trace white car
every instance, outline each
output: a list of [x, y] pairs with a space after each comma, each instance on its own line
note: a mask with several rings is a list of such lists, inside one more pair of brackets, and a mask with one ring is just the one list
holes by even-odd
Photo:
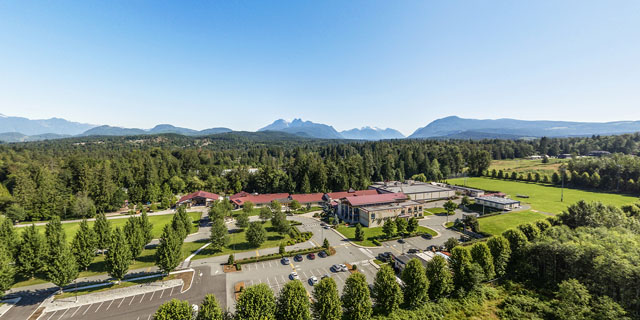
[[346, 265], [345, 264], [341, 264], [339, 265], [341, 269], [340, 271], [346, 272], [347, 270], [348, 272], [348, 269]]
[[317, 282], [318, 284], [318, 280], [316, 276], [312, 276], [312, 277], [308, 279], [309, 284], [312, 286], [316, 284]]
[[292, 272], [289, 276], [290, 279], [293, 280], [299, 280], [299, 276], [298, 276], [297, 272]]

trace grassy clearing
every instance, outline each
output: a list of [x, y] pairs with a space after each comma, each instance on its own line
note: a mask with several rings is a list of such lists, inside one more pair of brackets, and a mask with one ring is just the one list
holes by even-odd
[[445, 214], [448, 212], [443, 208], [431, 208], [423, 210], [425, 211], [425, 216], [428, 212], [430, 216], [431, 215]]
[[[149, 220], [153, 225], [152, 234], [154, 238], [158, 238], [160, 236], [165, 225], [171, 222], [174, 214], [168, 214], [166, 215], [149, 216]], [[75, 223], [63, 223], [62, 226], [65, 233], [67, 241], [71, 243], [75, 234], [79, 229], [81, 223], [77, 222]], [[129, 218], [121, 218], [119, 219], [112, 219], [108, 220], [113, 228], [118, 227], [123, 228]], [[201, 217], [201, 212], [190, 212], [188, 213], [192, 220], [195, 228], [197, 228]], [[35, 227], [43, 236], [46, 226], [43, 225]], [[88, 221], [89, 226], [93, 227], [94, 221]], [[26, 230], [23, 228], [19, 228], [19, 230]]]
[[[466, 178], [466, 185], [473, 188], [477, 188], [485, 190], [498, 191], [508, 194], [512, 198], [531, 205], [532, 209], [555, 214], [562, 212], [567, 206], [580, 200], [591, 201], [599, 201], [606, 204], [620, 206], [637, 202], [639, 198], [631, 196], [619, 194], [587, 191], [578, 189], [564, 189], [564, 202], [560, 202], [561, 188], [549, 185], [505, 180], [495, 179], [483, 177]], [[464, 185], [464, 178], [450, 179], [448, 183]], [[522, 199], [516, 197], [517, 194], [528, 195], [530, 198]]]
[[511, 212], [503, 214], [481, 218], [478, 219], [480, 231], [493, 235], [497, 235], [509, 229], [516, 227], [521, 224], [532, 222], [544, 219], [549, 216], [540, 213], [529, 211], [521, 211], [517, 212]]
[[493, 160], [489, 168], [490, 171], [494, 169], [497, 171], [502, 170], [509, 173], [514, 172], [525, 175], [529, 173], [533, 174], [537, 172], [541, 174], [546, 174], [550, 176], [555, 172], [557, 172], [561, 164], [566, 162], [569, 160], [561, 159], [549, 159], [549, 163], [542, 163], [542, 160], [511, 159], [513, 160]]
[[[209, 247], [206, 248], [193, 258], [195, 260], [214, 256], [225, 255], [232, 253], [251, 251], [265, 248], [278, 247], [281, 242], [285, 242], [291, 239], [288, 235], [281, 235], [274, 230], [269, 220], [263, 224], [267, 232], [267, 240], [258, 248], [253, 247], [246, 241], [245, 230], [239, 230], [236, 232], [230, 234], [230, 243], [227, 247], [220, 251], [213, 250]], [[192, 253], [205, 243], [200, 243], [200, 246], [191, 248], [191, 254]]]
[[[382, 227], [375, 227], [371, 228], [363, 227], [362, 229], [364, 232], [364, 241], [356, 241], [355, 236], [355, 227], [342, 225], [337, 227], [337, 231], [344, 235], [351, 241], [357, 244], [365, 246], [369, 246], [373, 247], [376, 246], [373, 242], [374, 239], [378, 237], [384, 236], [384, 232], [382, 231]], [[421, 226], [418, 227], [418, 232], [428, 233], [434, 236], [438, 233], [431, 229]]]

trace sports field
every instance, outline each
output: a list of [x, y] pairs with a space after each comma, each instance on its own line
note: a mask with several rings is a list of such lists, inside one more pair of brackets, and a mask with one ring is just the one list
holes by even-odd
[[492, 161], [488, 171], [495, 169], [497, 171], [502, 170], [507, 173], [516, 172], [519, 174], [536, 173], [545, 174], [550, 177], [554, 172], [557, 172], [561, 164], [568, 161], [564, 159], [549, 159], [549, 163], [542, 163], [542, 160], [513, 159], [508, 160], [496, 160]]
[[517, 227], [518, 225], [543, 219], [549, 216], [540, 213], [529, 211], [521, 211], [519, 212], [512, 212], [478, 219], [480, 231], [493, 235], [497, 235], [511, 228]]
[[[620, 206], [633, 203], [640, 201], [639, 197], [619, 194], [595, 192], [576, 189], [564, 188], [564, 202], [560, 202], [561, 194], [561, 188], [555, 186], [540, 184], [496, 179], [481, 177], [466, 178], [466, 186], [485, 190], [498, 191], [508, 194], [512, 198], [531, 205], [531, 209], [554, 214], [562, 212], [567, 206], [580, 200], [591, 201], [599, 201], [605, 204]], [[465, 178], [449, 179], [448, 183], [463, 185]], [[530, 198], [519, 198], [515, 195], [526, 195]]]

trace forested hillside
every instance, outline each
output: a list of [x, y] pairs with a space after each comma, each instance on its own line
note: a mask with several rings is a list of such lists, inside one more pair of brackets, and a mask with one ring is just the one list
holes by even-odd
[[[0, 210], [28, 220], [46, 219], [52, 216], [80, 217], [118, 209], [126, 198], [132, 202], [161, 202], [165, 207], [176, 194], [202, 189], [224, 194], [228, 194], [242, 190], [253, 192], [317, 192], [366, 188], [371, 181], [406, 179], [423, 173], [426, 180], [439, 180], [464, 171], [472, 175], [481, 175], [488, 167], [491, 159], [517, 158], [539, 153], [584, 153], [599, 149], [627, 153], [636, 152], [640, 135], [565, 139], [461, 141], [403, 140], [372, 142], [348, 142], [341, 140], [302, 139], [286, 133], [270, 132], [247, 133], [247, 132], [219, 134], [205, 137], [189, 137], [172, 134], [119, 137], [91, 137], [0, 145]], [[257, 174], [248, 174], [247, 167], [260, 168]]]

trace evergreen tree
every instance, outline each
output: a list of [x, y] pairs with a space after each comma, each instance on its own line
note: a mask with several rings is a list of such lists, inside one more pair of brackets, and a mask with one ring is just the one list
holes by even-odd
[[44, 247], [44, 241], [39, 233], [37, 228], [33, 224], [30, 226], [25, 228], [21, 235], [22, 240], [20, 246], [20, 250], [17, 255], [16, 261], [16, 265], [18, 269], [22, 274], [27, 275], [31, 278], [35, 277], [36, 272], [40, 271], [43, 266], [43, 260], [45, 252]]
[[511, 255], [511, 251], [509, 243], [504, 237], [499, 235], [491, 238], [486, 242], [490, 250], [493, 259], [494, 267], [497, 276], [499, 277], [503, 276], [506, 272], [509, 261]]
[[256, 248], [266, 241], [267, 233], [263, 225], [259, 221], [255, 221], [250, 223], [245, 235], [247, 240], [251, 246]]
[[415, 233], [418, 229], [419, 225], [418, 219], [415, 217], [413, 217], [408, 220], [407, 231], [407, 232], [411, 234]]
[[188, 320], [192, 319], [193, 315], [193, 310], [191, 306], [187, 300], [181, 300], [173, 299], [166, 302], [161, 305], [154, 315], [154, 320]]
[[[187, 234], [186, 228], [183, 220], [176, 214], [175, 214], [172, 219], [171, 226], [175, 233], [181, 240], [182, 241], [186, 238]], [[211, 221], [215, 221], [217, 219], [215, 219]]]
[[472, 270], [472, 261], [471, 256], [469, 252], [466, 248], [461, 247], [457, 247], [452, 250], [450, 259], [449, 264], [453, 272], [453, 283], [456, 290], [461, 289], [468, 291], [473, 288], [473, 285], [475, 285], [472, 280], [474, 270]]
[[123, 228], [123, 232], [126, 238], [127, 244], [128, 244], [132, 259], [136, 259], [142, 252], [144, 248], [145, 244], [145, 240], [141, 224], [136, 217], [130, 216], [127, 221]]
[[5, 245], [0, 243], [0, 299], [1, 299], [5, 291], [9, 289], [13, 285], [14, 281], [15, 271], [14, 267], [11, 265], [12, 259], [9, 254], [9, 250], [5, 246]]
[[77, 278], [79, 271], [75, 258], [66, 242], [62, 242], [59, 246], [58, 253], [53, 259], [49, 260], [49, 264], [47, 270], [47, 279], [56, 285], [61, 288], [67, 285]]
[[313, 312], [313, 318], [316, 320], [340, 320], [342, 317], [342, 307], [341, 302], [335, 281], [333, 278], [327, 277], [329, 278], [322, 279], [319, 283], [314, 286], [313, 295], [313, 302], [312, 306]]
[[326, 237], [323, 241], [323, 246], [325, 249], [329, 249], [330, 245], [330, 244], [327, 238]]
[[163, 272], [168, 273], [174, 270], [180, 263], [182, 255], [182, 242], [179, 238], [176, 231], [168, 225], [166, 225], [163, 230], [158, 247], [157, 248], [155, 258], [156, 264]]
[[66, 244], [65, 234], [62, 229], [62, 225], [59, 217], [53, 217], [51, 221], [46, 225], [45, 230], [46, 252], [45, 260], [47, 269], [51, 266], [56, 256], [59, 256], [62, 250], [62, 244]]
[[94, 231], [90, 228], [86, 219], [82, 219], [84, 220], [80, 223], [79, 229], [76, 233], [73, 240], [72, 245], [72, 252], [75, 258], [79, 268], [83, 270], [88, 270], [88, 268], [93, 261], [96, 253], [97, 239]]
[[365, 320], [370, 318], [372, 313], [372, 304], [368, 285], [365, 276], [361, 273], [357, 272], [350, 275], [345, 282], [341, 299], [343, 307], [343, 320]]
[[371, 294], [375, 301], [374, 309], [377, 314], [388, 315], [397, 310], [402, 302], [403, 296], [402, 290], [396, 280], [395, 274], [392, 268], [387, 265], [383, 265], [377, 273], [374, 282]]
[[417, 308], [428, 301], [429, 280], [427, 278], [423, 264], [416, 258], [412, 258], [407, 264], [401, 274], [401, 278], [404, 283], [403, 290], [404, 302], [407, 307], [411, 309]]
[[235, 319], [240, 320], [276, 320], [275, 314], [276, 304], [275, 298], [273, 292], [265, 283], [260, 284], [248, 287], [240, 296], [236, 304], [236, 314]]
[[149, 243], [153, 240], [152, 230], [154, 225], [150, 223], [148, 216], [146, 212], [142, 214], [141, 215], [138, 221], [139, 222], [139, 226], [142, 232], [145, 245]]
[[127, 273], [132, 259], [130, 250], [123, 232], [120, 228], [115, 228], [112, 233], [112, 240], [109, 245], [108, 250], [106, 254], [105, 261], [106, 270], [110, 276], [120, 281]]
[[383, 232], [387, 238], [390, 238], [394, 236], [396, 232], [396, 225], [394, 221], [390, 219], [386, 219], [383, 225]]
[[311, 320], [310, 309], [309, 311], [310, 305], [306, 290], [303, 285], [299, 280], [287, 282], [280, 292], [276, 305], [275, 317], [279, 320]]
[[395, 219], [396, 229], [397, 233], [403, 236], [406, 233], [408, 224], [407, 220], [403, 218], [397, 218]]
[[207, 294], [199, 308], [198, 313], [196, 320], [223, 320], [223, 312], [219, 305], [219, 304], [214, 294]]
[[15, 232], [13, 224], [10, 220], [6, 218], [0, 217], [0, 245], [4, 245], [4, 247], [10, 252], [9, 257], [14, 257], [17, 252], [18, 247], [19, 243], [18, 238]]
[[362, 229], [362, 225], [359, 223], [357, 223], [355, 229], [355, 240], [358, 241], [363, 241], [364, 239], [364, 232]]
[[229, 242], [228, 230], [225, 224], [223, 219], [217, 218], [212, 221], [210, 232], [210, 240], [212, 249], [218, 251], [222, 250]]
[[93, 227], [96, 237], [96, 244], [99, 250], [104, 250], [109, 247], [111, 240], [111, 226], [104, 213], [100, 213], [97, 217], [95, 223]]
[[495, 272], [493, 260], [490, 250], [487, 244], [483, 242], [478, 242], [471, 247], [471, 255], [474, 263], [476, 263], [483, 269], [484, 279], [488, 281], [495, 277]]
[[426, 270], [426, 275], [429, 281], [429, 297], [432, 299], [439, 299], [449, 294], [452, 289], [452, 275], [446, 260], [441, 255], [436, 255], [427, 263]]

